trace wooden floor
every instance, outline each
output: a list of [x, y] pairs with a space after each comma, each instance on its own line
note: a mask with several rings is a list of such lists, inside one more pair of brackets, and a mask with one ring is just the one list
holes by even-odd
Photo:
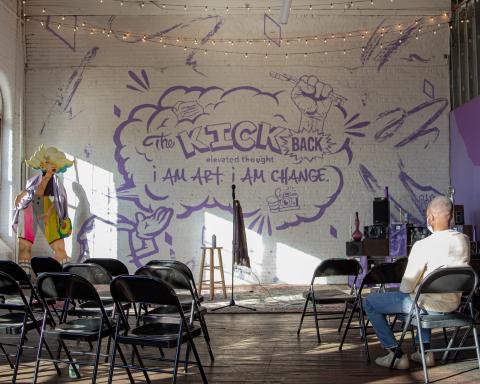
[[[298, 339], [295, 333], [300, 314], [208, 314], [207, 320], [213, 343], [216, 360], [211, 365], [202, 338], [196, 338], [196, 344], [200, 351], [209, 383], [299, 383], [303, 384], [318, 383], [389, 383], [393, 384], [423, 382], [422, 367], [413, 363], [409, 371], [393, 371], [365, 363], [364, 354], [358, 336], [358, 330], [353, 331], [343, 351], [338, 351], [338, 334], [333, 327], [336, 323], [330, 323], [330, 327], [322, 329], [324, 337], [322, 345], [317, 345], [311, 318], [306, 318], [306, 326]], [[459, 362], [440, 365], [429, 370], [431, 381], [443, 383], [480, 383], [480, 373], [473, 354], [463, 355]], [[46, 363], [41, 366], [40, 382], [47, 383], [87, 383], [91, 382], [91, 368], [81, 367], [82, 378], [78, 380], [68, 379], [68, 370], [64, 368], [61, 377], [57, 376], [51, 364]], [[22, 364], [18, 381], [22, 383], [31, 383], [34, 364], [33, 351], [28, 351]], [[177, 383], [202, 383], [197, 368], [191, 367], [187, 375], [181, 368]], [[11, 370], [3, 359], [0, 363], [0, 382], [11, 382]], [[107, 382], [107, 365], [100, 365], [97, 383]], [[114, 383], [127, 382], [125, 372], [119, 369], [115, 371]], [[168, 383], [172, 379], [168, 376], [156, 374], [151, 376], [153, 382]], [[372, 357], [384, 353], [372, 335]], [[142, 353], [157, 355], [158, 350], [145, 348]], [[135, 374], [136, 382], [142, 382], [143, 375]], [[33, 344], [37, 340], [32, 336], [29, 343]], [[407, 349], [412, 345], [407, 342]]]

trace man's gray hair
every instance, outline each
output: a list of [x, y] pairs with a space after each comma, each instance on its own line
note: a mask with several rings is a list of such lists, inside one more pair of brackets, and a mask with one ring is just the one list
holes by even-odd
[[428, 210], [429, 210], [438, 215], [447, 215], [451, 214], [453, 207], [453, 205], [450, 199], [445, 196], [438, 196], [434, 198], [433, 198], [428, 205], [427, 211]]

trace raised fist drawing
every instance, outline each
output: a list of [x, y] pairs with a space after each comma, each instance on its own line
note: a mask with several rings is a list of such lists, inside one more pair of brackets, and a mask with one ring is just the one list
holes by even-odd
[[291, 95], [292, 100], [300, 111], [301, 113], [311, 117], [321, 118], [325, 118], [331, 106], [333, 100], [332, 95], [332, 87], [329, 85], [320, 81], [315, 75], [303, 75], [298, 81], [292, 90]]

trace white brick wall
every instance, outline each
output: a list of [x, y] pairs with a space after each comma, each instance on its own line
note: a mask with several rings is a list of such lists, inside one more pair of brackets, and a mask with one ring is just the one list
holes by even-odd
[[0, 258], [12, 258], [15, 250], [15, 238], [10, 228], [10, 217], [13, 197], [17, 192], [20, 186], [20, 164], [22, 156], [21, 136], [23, 113], [24, 59], [23, 33], [21, 23], [17, 17], [17, 2], [13, 0], [0, 0], [0, 105], [0, 113], [3, 119], [1, 134], [0, 165], [1, 165], [0, 206], [1, 217], [0, 222]]
[[[132, 269], [152, 258], [177, 258], [198, 268], [202, 231], [208, 243], [213, 232], [226, 250], [228, 266], [231, 237], [229, 205], [232, 165], [221, 165], [222, 182], [203, 185], [191, 180], [198, 168], [211, 169], [210, 157], [272, 156], [275, 162], [255, 167], [264, 171], [265, 179], [252, 186], [241, 180], [249, 163], [234, 164], [235, 181], [246, 217], [253, 270], [263, 282], [283, 281], [290, 282], [308, 281], [313, 266], [322, 258], [344, 255], [345, 242], [350, 236], [349, 219], [359, 210], [362, 226], [372, 222], [371, 203], [374, 196], [383, 195], [383, 187], [388, 185], [393, 199], [420, 221], [422, 199], [437, 191], [444, 192], [448, 185], [448, 121], [449, 95], [447, 59], [449, 35], [441, 17], [430, 20], [430, 15], [439, 15], [450, 5], [448, 1], [423, 0], [395, 2], [385, 1], [348, 10], [292, 11], [288, 24], [282, 27], [283, 42], [280, 47], [263, 43], [220, 43], [219, 39], [263, 39], [264, 19], [262, 11], [233, 10], [227, 15], [219, 2], [208, 2], [209, 10], [163, 11], [148, 5], [142, 10], [137, 6], [88, 1], [52, 2], [45, 14], [59, 15], [50, 19], [49, 29], [42, 28], [37, 17], [27, 25], [26, 152], [30, 155], [40, 143], [58, 146], [78, 161], [65, 175], [65, 184], [69, 193], [74, 232], [67, 245], [74, 258], [88, 251], [91, 256], [113, 256], [126, 261]], [[316, 159], [290, 158], [282, 148], [282, 155], [261, 149], [242, 152], [234, 149], [202, 153], [186, 159], [176, 135], [216, 124], [249, 121], [257, 125], [264, 122], [280, 128], [291, 151], [293, 136], [319, 138], [322, 129], [300, 133], [301, 108], [309, 108], [306, 101], [291, 96], [296, 80], [284, 81], [272, 77], [271, 71], [297, 78], [308, 74], [331, 86], [334, 93], [345, 98], [343, 110], [332, 105], [323, 124], [323, 133], [334, 143], [328, 152], [318, 149], [308, 155]], [[286, 191], [287, 185], [271, 179], [286, 167], [297, 170], [327, 168], [328, 182], [289, 183], [298, 194], [298, 208], [294, 197], [286, 200], [299, 209], [276, 212], [271, 205], [275, 197]], [[370, 59], [362, 63], [362, 48], [383, 19], [383, 27], [396, 31], [385, 35]], [[181, 41], [164, 49], [159, 41], [161, 32], [171, 28], [167, 36], [197, 38], [200, 44]], [[190, 180], [173, 185], [160, 179], [170, 169], [184, 169]], [[374, 58], [386, 53], [389, 40], [406, 39], [380, 69]], [[394, 146], [423, 127], [439, 129], [403, 146]], [[121, 32], [108, 38], [101, 29], [146, 34], [147, 42], [135, 42], [132, 34], [124, 40]], [[360, 164], [366, 167], [377, 180], [370, 191], [359, 176]], [[185, 62], [194, 47], [202, 47], [196, 56], [197, 73]], [[161, 132], [175, 140], [173, 148], [160, 150]], [[246, 147], [252, 142], [249, 135], [259, 131], [251, 126], [238, 140]], [[378, 137], [378, 132], [390, 124], [397, 128], [392, 137]], [[41, 15], [40, 1], [30, 1], [29, 13]], [[61, 20], [61, 15], [75, 15], [79, 30], [75, 34], [66, 26], [75, 22], [73, 16]], [[347, 151], [338, 152], [348, 138], [353, 157], [349, 164]], [[217, 23], [222, 25], [204, 44], [200, 41]], [[179, 85], [193, 92], [183, 94], [183, 88], [164, 96], [167, 89]], [[311, 36], [309, 44], [292, 40], [291, 36]], [[318, 102], [312, 123], [317, 124], [323, 103]], [[49, 251], [42, 240], [35, 247], [36, 254]], [[371, 31], [364, 38], [347, 35], [352, 31]], [[410, 25], [415, 29], [409, 37], [399, 33]], [[202, 202], [208, 207], [187, 212], [186, 206], [198, 207]], [[131, 111], [140, 104], [144, 106], [129, 116], [138, 120], [126, 121]], [[364, 121], [370, 124], [354, 129], [347, 128]], [[214, 49], [231, 51], [229, 55], [214, 53]], [[322, 36], [337, 34], [325, 44]], [[433, 29], [439, 21], [442, 26], [434, 36]], [[204, 133], [200, 141], [214, 138]], [[414, 38], [422, 24], [419, 41]], [[340, 51], [315, 54], [326, 49]], [[424, 19], [415, 27], [416, 17]], [[89, 32], [81, 29], [84, 21]], [[398, 210], [391, 208], [396, 219]], [[279, 12], [270, 14], [276, 20]]]

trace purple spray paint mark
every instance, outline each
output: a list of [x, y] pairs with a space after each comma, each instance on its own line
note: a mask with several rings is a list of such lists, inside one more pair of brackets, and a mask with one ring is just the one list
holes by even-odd
[[150, 87], [148, 77], [144, 69], [141, 72], [143, 79], [140, 78], [134, 71], [130, 70], [128, 72], [129, 77], [141, 88], [137, 88], [137, 86], [135, 86], [128, 84], [125, 86], [129, 89], [134, 90], [139, 92], [143, 92], [149, 90]]
[[332, 225], [330, 225], [329, 233], [331, 237], [336, 238], [337, 238], [337, 229]]
[[[423, 102], [407, 111], [399, 107], [380, 113], [376, 123], [384, 126], [376, 132], [374, 136], [377, 142], [383, 142], [396, 136], [403, 130], [401, 128], [418, 127], [418, 119], [424, 120], [417, 129], [410, 133], [406, 132], [406, 136], [394, 145], [395, 148], [400, 148], [412, 143], [422, 137], [428, 135], [433, 135], [431, 141], [435, 142], [439, 135], [440, 131], [438, 127], [432, 126], [446, 110], [448, 106], [448, 100], [444, 98], [439, 98]], [[426, 80], [423, 86], [423, 91], [429, 93], [434, 96], [434, 85]], [[430, 140], [425, 145], [425, 149], [430, 144]]]
[[120, 117], [121, 115], [121, 109], [116, 105], [114, 105], [114, 114], [116, 117]]
[[165, 241], [168, 245], [172, 246], [173, 242], [173, 239], [171, 235], [167, 232], [165, 232]]
[[406, 61], [410, 62], [414, 62], [429, 63], [431, 60], [431, 58], [424, 58], [419, 55], [420, 54], [412, 53], [407, 57], [403, 57], [400, 59]]
[[423, 88], [423, 93], [432, 99], [435, 99], [435, 88], [433, 84], [429, 81], [426, 79], [424, 79]]
[[83, 79], [85, 69], [92, 61], [96, 57], [99, 47], [92, 47], [82, 59], [78, 67], [73, 71], [64, 87], [59, 89], [60, 93], [52, 105], [39, 133], [43, 134], [47, 123], [53, 113], [58, 111], [72, 115], [71, 114], [71, 103]]
[[384, 65], [388, 63], [393, 56], [398, 52], [400, 48], [406, 45], [413, 37], [416, 30], [423, 27], [423, 19], [420, 19], [408, 26], [402, 34], [398, 40], [395, 40], [388, 43], [378, 53], [375, 57], [375, 61], [377, 64], [377, 71], [380, 71]]
[[[57, 28], [61, 25], [61, 21], [55, 22], [52, 21], [53, 16], [47, 16], [46, 23], [46, 29], [50, 32], [56, 37], [65, 45], [74, 52], [76, 51], [76, 44], [77, 16], [64, 16], [65, 23], [72, 24], [74, 28]], [[50, 27], [53, 22], [54, 28]]]
[[[384, 18], [378, 25], [371, 35], [367, 43], [362, 51], [360, 58], [362, 65], [366, 65], [377, 48], [380, 44], [383, 38], [383, 34], [379, 33], [380, 29], [386, 20]], [[388, 28], [386, 29], [384, 28], [384, 33], [388, 32]]]

